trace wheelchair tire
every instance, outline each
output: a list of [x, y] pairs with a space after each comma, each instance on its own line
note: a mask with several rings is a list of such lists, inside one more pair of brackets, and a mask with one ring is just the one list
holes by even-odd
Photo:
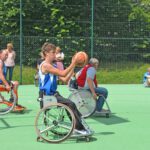
[[5, 91], [0, 92], [0, 115], [4, 115], [8, 113], [13, 110], [16, 104], [17, 97], [16, 96], [12, 88], [9, 92]]
[[39, 138], [50, 143], [59, 143], [64, 141], [68, 138], [69, 138], [73, 131], [75, 127], [76, 122], [75, 121], [75, 117], [71, 109], [67, 106], [63, 104], [59, 103], [51, 103], [51, 104], [45, 107], [39, 111], [36, 117], [35, 122], [35, 127], [37, 134]]
[[82, 115], [85, 118], [89, 117], [95, 112], [96, 108], [96, 100], [95, 100], [90, 92], [86, 90], [75, 90], [77, 91], [73, 91], [73, 92], [69, 97], [69, 99], [75, 103], [79, 111]]

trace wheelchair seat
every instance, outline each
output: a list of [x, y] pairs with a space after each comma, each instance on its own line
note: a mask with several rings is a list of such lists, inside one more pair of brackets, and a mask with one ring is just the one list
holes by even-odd
[[57, 103], [57, 100], [55, 96], [51, 96], [43, 95], [43, 107], [45, 107], [51, 104], [52, 103]]

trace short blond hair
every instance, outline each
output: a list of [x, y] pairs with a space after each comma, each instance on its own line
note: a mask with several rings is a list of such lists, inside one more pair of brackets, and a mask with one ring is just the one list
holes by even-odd
[[13, 49], [14, 48], [12, 43], [8, 43], [7, 46], [8, 47], [12, 48]]
[[45, 42], [42, 47], [41, 50], [41, 57], [45, 57], [46, 56], [46, 52], [52, 51], [56, 51], [56, 46], [54, 44], [47, 42]]

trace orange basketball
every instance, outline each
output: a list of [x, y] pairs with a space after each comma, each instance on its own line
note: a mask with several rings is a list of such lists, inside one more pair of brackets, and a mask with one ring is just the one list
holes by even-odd
[[75, 58], [77, 62], [76, 66], [82, 67], [87, 64], [88, 60], [88, 56], [85, 52], [81, 51], [77, 53], [76, 52]]

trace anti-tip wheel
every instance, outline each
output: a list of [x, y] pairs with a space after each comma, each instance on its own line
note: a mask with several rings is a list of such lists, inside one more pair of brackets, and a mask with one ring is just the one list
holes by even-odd
[[37, 139], [37, 142], [39, 142], [41, 138], [39, 137], [37, 137], [36, 141]]
[[106, 118], [109, 118], [109, 113], [107, 113], [106, 116]]
[[90, 138], [88, 137], [86, 137], [86, 142], [89, 142], [90, 140]]

